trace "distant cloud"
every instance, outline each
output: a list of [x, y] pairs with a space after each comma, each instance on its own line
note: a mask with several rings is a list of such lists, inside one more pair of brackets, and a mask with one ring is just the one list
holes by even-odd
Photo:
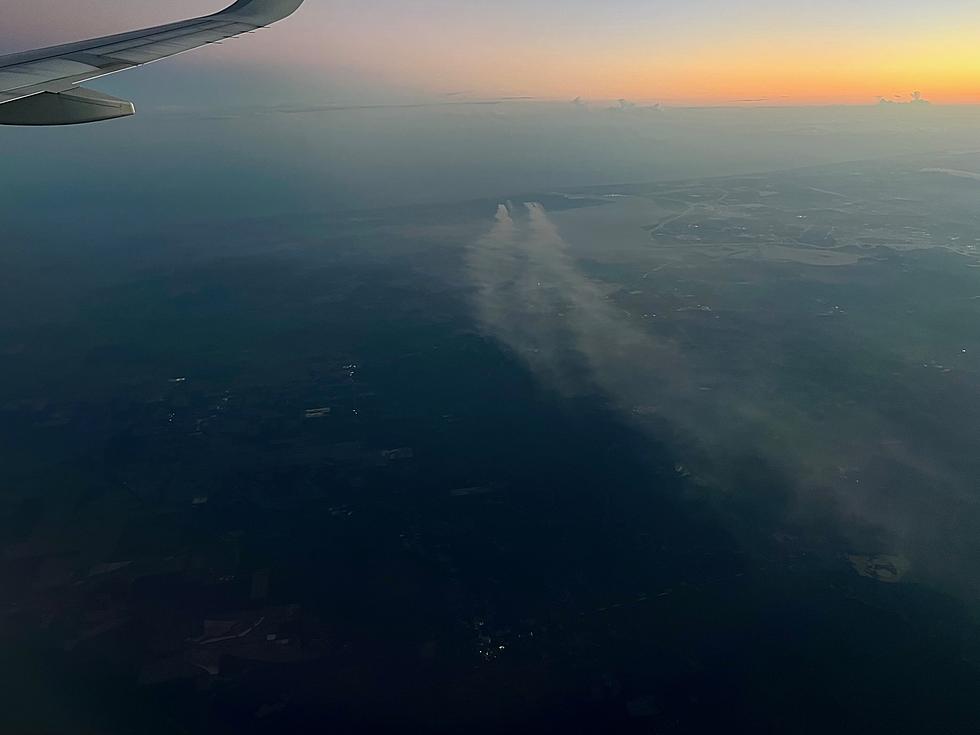
[[883, 96], [879, 96], [879, 105], [903, 104], [914, 105], [927, 105], [931, 104], [928, 100], [923, 97], [921, 91], [915, 91], [911, 93], [909, 100], [905, 101], [904, 95], [896, 94], [890, 98]]
[[661, 109], [661, 105], [657, 104], [641, 106], [627, 99], [619, 99], [616, 106], [614, 106], [607, 108], [608, 111], [617, 112], [643, 112], [658, 111]]
[[[505, 97], [482, 99], [460, 99], [453, 96], [450, 100], [442, 99], [435, 101], [376, 103], [354, 104], [340, 104], [285, 106], [270, 108], [266, 111], [290, 114], [377, 110], [392, 109], [415, 109], [461, 107], [476, 107], [497, 106], [520, 101], [530, 101], [534, 99], [529, 97]], [[443, 95], [447, 97], [452, 95]]]

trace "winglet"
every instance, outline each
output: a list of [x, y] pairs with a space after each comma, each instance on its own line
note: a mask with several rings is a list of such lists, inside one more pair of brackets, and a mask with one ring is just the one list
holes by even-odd
[[238, 0], [232, 5], [215, 15], [220, 16], [232, 16], [237, 20], [265, 26], [274, 23], [291, 15], [303, 4], [304, 0]]

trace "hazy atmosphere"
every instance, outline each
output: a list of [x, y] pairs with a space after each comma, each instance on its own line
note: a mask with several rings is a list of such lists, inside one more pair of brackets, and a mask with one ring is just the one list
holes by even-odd
[[[85, 84], [136, 103], [136, 117], [68, 127], [0, 127], [0, 682], [10, 696], [0, 711], [2, 733], [628, 733], [974, 733], [980, 731], [980, 112], [980, 5], [966, 2], [639, 2], [339, 2], [308, 0], [295, 15], [258, 32]], [[214, 0], [10, 0], [1, 11], [0, 55], [219, 11]]]

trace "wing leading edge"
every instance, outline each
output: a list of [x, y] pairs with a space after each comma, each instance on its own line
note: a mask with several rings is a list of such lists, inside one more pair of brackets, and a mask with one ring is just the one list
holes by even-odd
[[27, 125], [61, 125], [93, 122], [132, 115], [135, 111], [133, 103], [78, 86], [84, 82], [155, 61], [271, 25], [295, 12], [304, 0], [239, 0], [219, 13], [193, 19], [121, 34], [0, 57], [0, 124]]

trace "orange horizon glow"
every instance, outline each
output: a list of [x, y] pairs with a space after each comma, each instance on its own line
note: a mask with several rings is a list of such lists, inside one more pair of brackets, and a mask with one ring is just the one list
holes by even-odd
[[[477, 96], [526, 95], [537, 98], [599, 100], [619, 99], [684, 104], [729, 104], [749, 100], [778, 105], [874, 104], [881, 98], [909, 98], [914, 90], [936, 104], [980, 104], [980, 52], [973, 39], [919, 39], [916, 44], [883, 43], [872, 48], [828, 47], [816, 41], [809, 44], [736, 44], [676, 53], [648, 51], [642, 48], [597, 49], [587, 55], [566, 54], [554, 48], [517, 46], [493, 50], [444, 44], [435, 41], [420, 48], [395, 49], [394, 43], [380, 49], [373, 44], [347, 49], [349, 54], [333, 55], [324, 63], [349, 62], [350, 57], [361, 57], [360, 65], [388, 83], [414, 85], [431, 93], [466, 90]], [[398, 56], [398, 65], [387, 64], [385, 54]]]
[[880, 99], [918, 92], [935, 104], [980, 104], [980, 5], [959, 5], [955, 15], [913, 10], [901, 0], [889, 4], [890, 13], [871, 13], [870, 6], [838, 12], [830, 23], [825, 12], [793, 6], [783, 15], [734, 7], [716, 17], [693, 12], [669, 25], [632, 4], [628, 14], [603, 16], [598, 27], [591, 28], [579, 17], [567, 22], [553, 13], [540, 18], [480, 11], [447, 11], [444, 25], [421, 12], [391, 22], [384, 13], [363, 9], [342, 18], [336, 30], [325, 37], [313, 28], [296, 29], [296, 57], [321, 70], [340, 66], [358, 69], [391, 85], [414, 88], [436, 94], [466, 90], [474, 96], [521, 95], [547, 99], [624, 99], [672, 104], [731, 104], [743, 100], [762, 100], [775, 105], [875, 104]]
[[[749, 0], [736, 4], [715, 0], [687, 0], [683, 3], [619, 0], [599, 4], [578, 0], [500, 0], [492, 4], [432, 0], [398, 1], [322, 0], [308, 3], [289, 21], [214, 54], [189, 55], [180, 61], [201, 66], [259, 62], [314, 79], [350, 72], [369, 87], [433, 95], [465, 91], [469, 97], [526, 96], [550, 100], [629, 100], [677, 105], [722, 105], [754, 103], [772, 105], [872, 105], [882, 97], [908, 99], [914, 90], [935, 104], [980, 104], [980, 3], [970, 0], [933, 0], [927, 5], [909, 0], [822, 0], [821, 4]], [[141, 23], [162, 22], [223, 6], [223, 0], [175, 0], [165, 7], [147, 0], [81, 0], [67, 12], [63, 0], [17, 0], [6, 18], [8, 34], [64, 27], [45, 42], [62, 42], [89, 34], [119, 32]]]

